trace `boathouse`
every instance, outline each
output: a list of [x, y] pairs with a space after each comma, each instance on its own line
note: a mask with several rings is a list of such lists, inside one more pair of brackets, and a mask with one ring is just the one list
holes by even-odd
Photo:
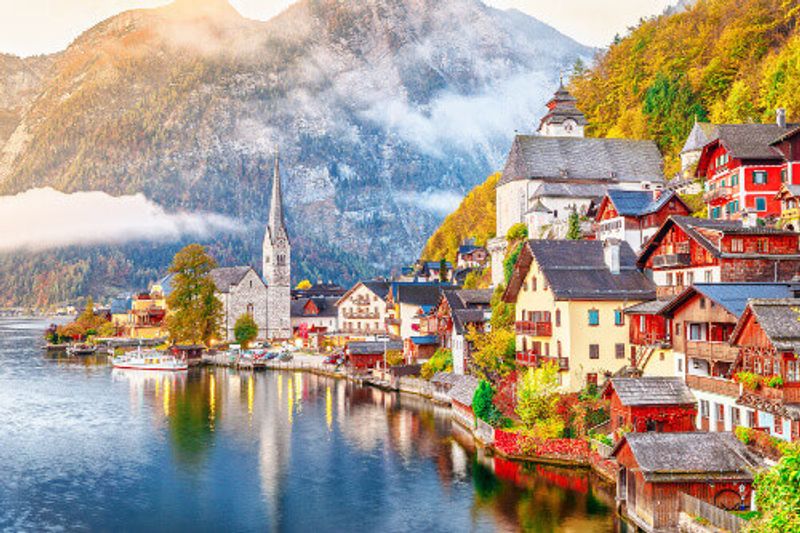
[[617, 499], [624, 504], [626, 516], [639, 527], [650, 532], [675, 530], [678, 525], [681, 506], [681, 494], [686, 494], [722, 509], [731, 510], [750, 510], [753, 476], [751, 471], [759, 462], [731, 433], [688, 432], [684, 433], [629, 433], [619, 441], [612, 452], [619, 464], [617, 476]]
[[613, 432], [625, 428], [634, 432], [685, 432], [694, 431], [697, 408], [696, 400], [684, 381], [678, 377], [651, 377], [629, 378], [610, 378], [603, 391], [603, 397], [610, 401], [611, 428]]
[[401, 341], [354, 341], [348, 343], [345, 348], [345, 360], [347, 366], [356, 370], [363, 370], [375, 368], [382, 363], [386, 352], [391, 351], [400, 351], [404, 348]]
[[452, 407], [452, 415], [455, 420], [466, 427], [472, 429], [476, 427], [476, 418], [472, 408], [472, 403], [474, 395], [480, 381], [476, 377], [468, 375], [460, 375], [450, 391], [450, 395]]

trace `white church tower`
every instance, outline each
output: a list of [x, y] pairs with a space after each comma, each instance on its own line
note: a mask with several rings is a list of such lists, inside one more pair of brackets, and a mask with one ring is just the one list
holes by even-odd
[[275, 159], [270, 209], [268, 223], [263, 244], [263, 275], [267, 285], [267, 338], [273, 340], [283, 340], [290, 339], [292, 335], [290, 311], [291, 293], [291, 246], [285, 224], [283, 213], [279, 157], [276, 152]]

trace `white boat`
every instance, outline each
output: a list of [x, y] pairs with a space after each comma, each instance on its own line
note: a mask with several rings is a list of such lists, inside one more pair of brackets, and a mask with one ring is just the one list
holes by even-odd
[[184, 371], [188, 370], [188, 363], [173, 356], [164, 354], [154, 351], [139, 351], [117, 357], [112, 360], [113, 368], [124, 369], [138, 370], [159, 371]]

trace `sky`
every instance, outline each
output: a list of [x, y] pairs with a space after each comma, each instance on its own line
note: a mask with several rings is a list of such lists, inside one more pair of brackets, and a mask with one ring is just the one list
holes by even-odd
[[[168, 0], [0, 0], [0, 52], [25, 56], [60, 51], [81, 33], [95, 24], [123, 10], [141, 7], [152, 7], [169, 3]], [[676, 0], [484, 0], [489, 4], [502, 9], [516, 8], [537, 18], [584, 44], [600, 47], [606, 46], [617, 33], [623, 34], [642, 17], [660, 13]], [[290, 4], [293, 0], [229, 0], [244, 15], [251, 18], [265, 20], [276, 14]]]

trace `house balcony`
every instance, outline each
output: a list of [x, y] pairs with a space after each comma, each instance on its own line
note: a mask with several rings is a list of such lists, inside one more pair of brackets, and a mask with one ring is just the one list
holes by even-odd
[[658, 268], [659, 267], [663, 268], [672, 267], [687, 267], [691, 266], [691, 254], [687, 253], [674, 253], [670, 254], [664, 254], [653, 257], [653, 266]]
[[391, 317], [387, 317], [385, 320], [386, 325], [389, 326], [400, 326], [402, 321], [398, 318]]
[[671, 340], [666, 338], [664, 332], [642, 332], [637, 329], [630, 334], [630, 338], [631, 344], [639, 346], [655, 346], [663, 348], [667, 348], [671, 347]]
[[359, 306], [363, 306], [370, 305], [373, 303], [370, 299], [369, 297], [363, 296], [356, 296], [358, 297], [354, 297], [350, 300], [354, 305]]
[[378, 312], [364, 311], [345, 311], [343, 314], [344, 318], [349, 319], [376, 319], [380, 318], [380, 314]]
[[341, 333], [357, 335], [372, 335], [385, 334], [386, 332], [382, 328], [374, 327], [364, 327], [360, 328], [346, 325], [339, 329], [340, 334]]
[[740, 394], [740, 385], [734, 381], [716, 377], [693, 375], [690, 374], [686, 376], [686, 383], [689, 388], [734, 398], [738, 398]]
[[719, 187], [705, 193], [703, 197], [704, 201], [708, 203], [725, 203], [734, 193], [732, 187]]
[[517, 321], [515, 325], [516, 334], [521, 335], [529, 335], [537, 337], [552, 337], [552, 322]]
[[781, 388], [773, 388], [762, 385], [754, 394], [770, 401], [785, 404], [793, 404], [800, 403], [800, 383], [791, 383]]
[[531, 350], [527, 352], [517, 352], [516, 357], [517, 363], [526, 366], [533, 366], [537, 367], [547, 362], [552, 362], [558, 364], [559, 370], [564, 371], [569, 370], [569, 362], [568, 358], [561, 357], [547, 356], [533, 353]]
[[732, 363], [736, 360], [739, 354], [739, 349], [730, 345], [726, 342], [694, 341], [686, 341], [686, 356], [689, 358], [700, 358], [710, 360], [728, 362]]

